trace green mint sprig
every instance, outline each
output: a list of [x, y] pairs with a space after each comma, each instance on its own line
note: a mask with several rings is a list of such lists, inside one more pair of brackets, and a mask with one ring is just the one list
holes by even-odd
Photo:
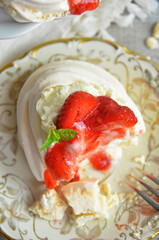
[[42, 151], [46, 148], [50, 146], [53, 142], [60, 143], [62, 139], [63, 140], [70, 140], [76, 137], [77, 133], [75, 130], [71, 129], [61, 129], [51, 128], [49, 131], [48, 137], [47, 138], [45, 142], [41, 148], [40, 151]]

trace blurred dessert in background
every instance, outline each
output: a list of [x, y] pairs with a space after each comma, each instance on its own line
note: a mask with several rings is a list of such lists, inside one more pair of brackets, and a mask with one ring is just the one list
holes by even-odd
[[100, 0], [0, 0], [0, 4], [10, 16], [14, 18], [16, 21], [21, 22], [38, 22], [51, 21], [55, 18], [58, 18], [64, 16], [68, 14], [78, 15], [84, 13], [82, 12], [93, 10], [97, 8], [99, 4]]

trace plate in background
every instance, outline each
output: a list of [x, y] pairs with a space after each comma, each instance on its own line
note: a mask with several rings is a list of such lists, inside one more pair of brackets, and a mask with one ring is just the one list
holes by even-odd
[[22, 35], [32, 30], [38, 26], [40, 24], [38, 23], [21, 23], [17, 22], [6, 13], [3, 8], [0, 7], [0, 39], [8, 39], [17, 37]]

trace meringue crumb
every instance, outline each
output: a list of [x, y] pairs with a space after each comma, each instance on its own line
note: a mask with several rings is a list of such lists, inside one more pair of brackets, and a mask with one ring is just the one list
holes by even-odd
[[119, 204], [119, 199], [118, 194], [114, 193], [110, 195], [107, 197], [107, 207], [110, 208], [111, 208]]
[[66, 208], [67, 210], [67, 205], [65, 202], [59, 195], [55, 190], [46, 190], [40, 197], [37, 201], [35, 201], [29, 209], [32, 212], [47, 220], [60, 220], [63, 218]]
[[153, 49], [157, 49], [159, 46], [158, 47], [158, 42], [156, 38], [152, 37], [148, 37], [146, 40], [146, 44], [148, 48]]
[[159, 22], [157, 22], [154, 27], [153, 30], [152, 36], [157, 39], [159, 39]]
[[133, 159], [134, 161], [134, 162], [138, 163], [142, 165], [145, 163], [145, 156], [143, 155], [139, 156], [138, 156]]
[[122, 193], [118, 193], [119, 203], [120, 201], [120, 203], [125, 201], [125, 193], [121, 192]]
[[138, 136], [133, 136], [135, 137], [132, 137], [129, 139], [127, 144], [133, 146], [137, 146], [138, 144]]
[[120, 201], [119, 194], [115, 193], [111, 193], [111, 187], [109, 183], [106, 183], [102, 185], [102, 190], [106, 197], [107, 204], [108, 208], [111, 208], [118, 204]]
[[110, 189], [110, 184], [108, 183], [106, 183], [102, 185], [102, 189], [103, 193], [107, 196], [110, 195], [111, 187]]
[[135, 195], [135, 192], [129, 192], [126, 196], [129, 203], [132, 201]]
[[98, 185], [98, 181], [94, 178], [90, 179], [87, 179], [75, 182], [72, 182], [65, 185], [61, 187], [61, 191], [66, 199], [67, 199], [68, 204], [72, 209], [74, 214], [76, 215], [94, 213], [104, 214], [104, 208], [105, 210], [107, 209], [106, 202], [106, 197], [100, 194], [100, 190]]

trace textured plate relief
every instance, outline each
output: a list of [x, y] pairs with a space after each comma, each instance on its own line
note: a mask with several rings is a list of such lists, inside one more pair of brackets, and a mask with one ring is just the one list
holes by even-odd
[[[159, 214], [148, 205], [124, 184], [125, 179], [131, 180], [131, 174], [142, 176], [134, 169], [137, 167], [159, 176], [158, 164], [159, 148], [159, 141], [158, 137], [159, 129], [159, 102], [158, 98], [159, 90], [159, 69], [156, 65], [137, 54], [131, 52], [115, 43], [108, 41], [96, 39], [68, 39], [53, 41], [37, 47], [25, 54], [25, 56], [14, 61], [1, 70], [0, 79], [0, 231], [9, 239], [17, 239], [52, 240], [53, 238], [57, 240], [79, 239], [128, 240], [132, 239], [141, 240], [149, 240], [159, 236]], [[130, 96], [138, 106], [143, 115], [147, 130], [145, 134], [139, 138], [139, 142], [138, 146], [127, 146], [124, 150], [124, 154], [117, 171], [109, 180], [113, 191], [119, 191], [121, 198], [121, 203], [109, 212], [110, 217], [106, 220], [102, 219], [99, 220], [95, 219], [83, 227], [74, 227], [72, 223], [66, 216], [63, 221], [46, 221], [34, 216], [28, 212], [28, 208], [43, 187], [34, 178], [29, 168], [22, 150], [19, 145], [17, 137], [16, 114], [16, 103], [19, 92], [23, 84], [29, 75], [37, 68], [46, 63], [64, 60], [62, 59], [75, 59], [84, 60], [100, 66], [111, 72], [122, 82]], [[133, 161], [142, 157], [143, 161]]]

